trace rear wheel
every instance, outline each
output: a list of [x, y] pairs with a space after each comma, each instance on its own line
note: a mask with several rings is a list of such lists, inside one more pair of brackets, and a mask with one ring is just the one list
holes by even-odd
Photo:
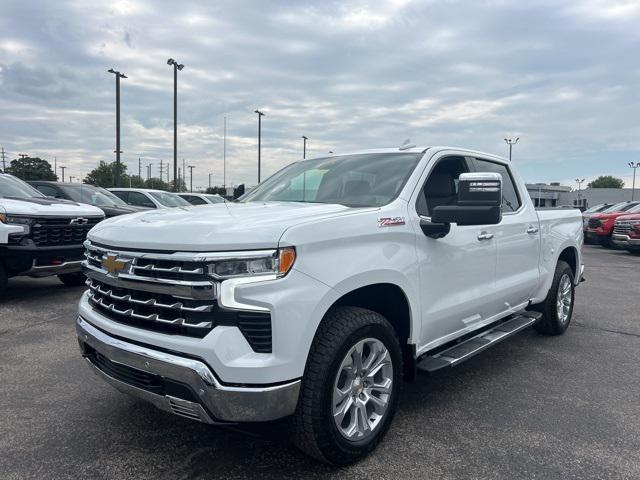
[[62, 274], [58, 275], [59, 280], [65, 285], [70, 287], [75, 286], [81, 286], [85, 284], [86, 280], [85, 275], [80, 272], [70, 273]]
[[371, 311], [354, 307], [340, 307], [330, 312], [321, 324], [312, 345], [303, 380], [298, 406], [292, 421], [292, 439], [295, 445], [306, 453], [320, 460], [337, 465], [344, 465], [354, 462], [370, 453], [382, 439], [390, 424], [397, 406], [402, 377], [402, 356], [399, 341], [394, 329], [383, 316]]
[[564, 333], [570, 324], [574, 305], [575, 293], [575, 288], [574, 275], [570, 266], [565, 261], [558, 261], [551, 287], [544, 302], [532, 308], [544, 314], [542, 319], [533, 326], [538, 332], [550, 335], [559, 335]]

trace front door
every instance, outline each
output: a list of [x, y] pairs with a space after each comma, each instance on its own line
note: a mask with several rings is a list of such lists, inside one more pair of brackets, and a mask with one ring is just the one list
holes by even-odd
[[[418, 226], [417, 233], [417, 248], [418, 264], [421, 286], [422, 327], [421, 332], [421, 350], [427, 350], [479, 327], [496, 312], [490, 301], [495, 294], [495, 274], [497, 257], [496, 242], [496, 226], [458, 226], [452, 223], [450, 232], [442, 238], [436, 239], [424, 235]], [[457, 201], [457, 180], [460, 174], [471, 170], [469, 160], [462, 156], [443, 153], [430, 161], [414, 207], [417, 217], [429, 218], [429, 213], [435, 206], [454, 205]]]

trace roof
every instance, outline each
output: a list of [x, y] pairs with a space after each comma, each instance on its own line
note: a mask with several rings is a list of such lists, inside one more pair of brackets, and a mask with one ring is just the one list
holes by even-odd
[[[328, 155], [329, 157], [351, 155], [382, 153], [411, 153], [420, 154], [429, 151], [432, 153], [448, 150], [453, 150], [458, 152], [490, 158], [505, 163], [509, 163], [508, 159], [497, 155], [485, 152], [464, 148], [448, 146], [413, 146], [410, 148], [402, 149], [401, 147], [381, 148], [360, 150], [347, 152], [335, 153]], [[324, 157], [315, 157], [319, 159]]]

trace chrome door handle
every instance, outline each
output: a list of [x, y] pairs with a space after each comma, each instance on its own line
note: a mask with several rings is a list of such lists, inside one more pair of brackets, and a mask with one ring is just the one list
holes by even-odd
[[488, 240], [492, 239], [494, 235], [491, 233], [490, 233], [483, 231], [477, 237], [478, 240], [481, 241]]
[[526, 233], [530, 234], [534, 234], [538, 233], [538, 228], [534, 226], [529, 226], [526, 231]]

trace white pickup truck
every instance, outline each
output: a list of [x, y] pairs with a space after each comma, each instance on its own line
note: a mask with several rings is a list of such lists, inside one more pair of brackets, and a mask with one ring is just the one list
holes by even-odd
[[83, 256], [83, 243], [89, 230], [105, 218], [102, 210], [92, 206], [59, 199], [48, 198], [34, 188], [12, 175], [0, 174], [0, 298], [4, 294], [9, 278], [16, 276], [41, 277], [55, 275], [66, 285], [75, 286], [82, 285], [85, 279], [81, 272]]
[[267, 421], [290, 416], [291, 437], [297, 446], [314, 457], [335, 464], [348, 464], [369, 453], [380, 442], [394, 415], [403, 381], [413, 381], [417, 370], [429, 372], [455, 365], [530, 325], [544, 334], [561, 335], [569, 326], [574, 304], [574, 288], [583, 277], [581, 212], [574, 209], [536, 211], [519, 176], [505, 159], [483, 153], [449, 147], [405, 148], [400, 147], [300, 161], [282, 169], [236, 202], [144, 212], [103, 221], [88, 235], [85, 267], [88, 289], [80, 301], [76, 326], [82, 354], [97, 374], [122, 391], [146, 400], [167, 411], [210, 424]]

